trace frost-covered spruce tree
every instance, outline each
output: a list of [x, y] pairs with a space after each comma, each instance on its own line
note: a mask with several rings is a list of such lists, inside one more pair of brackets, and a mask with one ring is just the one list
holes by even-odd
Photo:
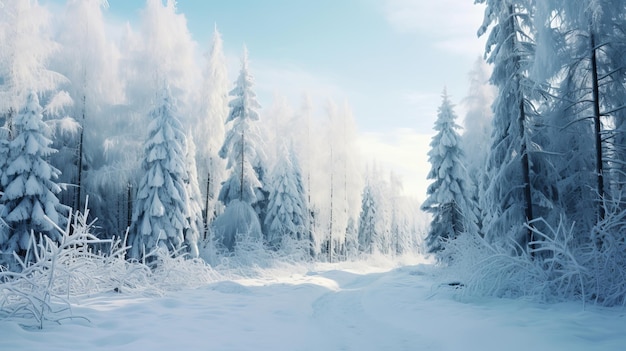
[[2, 218], [8, 227], [0, 235], [0, 247], [4, 255], [14, 252], [29, 261], [33, 258], [25, 256], [29, 247], [31, 230], [35, 235], [36, 240], [40, 233], [56, 241], [60, 240], [60, 234], [53, 224], [63, 227], [67, 218], [68, 208], [60, 204], [57, 196], [62, 189], [55, 181], [61, 172], [52, 166], [46, 159], [57, 150], [50, 147], [52, 143], [51, 136], [51, 128], [43, 121], [42, 108], [37, 95], [32, 90], [28, 95], [26, 105], [13, 120], [13, 127], [16, 135], [14, 139], [9, 142], [9, 160], [5, 173], [7, 183], [0, 201], [2, 205]]
[[490, 147], [490, 138], [492, 130], [492, 123], [493, 113], [491, 108], [495, 95], [495, 90], [489, 82], [490, 71], [488, 65], [482, 57], [478, 57], [470, 74], [470, 88], [468, 94], [463, 101], [463, 105], [468, 109], [464, 119], [463, 126], [464, 132], [461, 137], [462, 146], [465, 156], [465, 161], [467, 172], [472, 182], [472, 198], [475, 209], [474, 209], [478, 222], [479, 230], [482, 226], [482, 221], [479, 203], [481, 187], [480, 184], [483, 179], [486, 162]]
[[205, 211], [204, 216], [207, 226], [222, 210], [221, 204], [216, 200], [221, 184], [225, 177], [225, 170], [226, 166], [224, 160], [217, 155], [223, 143], [225, 134], [225, 121], [229, 113], [228, 100], [228, 73], [221, 35], [215, 27], [212, 42], [211, 49], [207, 56], [204, 77], [204, 81], [199, 104], [200, 109], [198, 121], [195, 125], [193, 131], [195, 140], [202, 141], [196, 156], [199, 175], [199, 184], [204, 197], [203, 206]]
[[389, 207], [390, 219], [389, 223], [390, 241], [390, 245], [391, 253], [395, 254], [399, 254], [403, 252], [403, 244], [404, 240], [403, 238], [406, 234], [406, 228], [402, 228], [401, 211], [401, 198], [400, 193], [403, 187], [401, 179], [393, 172], [391, 172], [389, 178]]
[[[47, 8], [32, 0], [0, 1], [0, 42], [3, 46], [0, 50], [0, 123], [8, 132], [8, 140], [15, 138], [16, 132], [13, 120], [32, 91], [37, 94], [43, 107], [44, 118], [49, 121], [58, 116], [71, 102], [71, 98], [60, 87], [68, 82], [67, 78], [51, 67], [51, 62], [59, 48], [58, 43], [52, 38], [51, 21], [51, 15]], [[71, 130], [62, 128], [72, 123], [46, 123], [53, 129], [54, 143], [62, 135], [72, 134]], [[46, 159], [56, 168], [63, 170], [63, 166], [53, 159]], [[52, 145], [57, 150], [54, 157], [59, 154], [60, 145]], [[68, 191], [64, 191], [58, 196], [65, 197]], [[70, 122], [72, 118], [64, 118], [62, 122]]]
[[262, 186], [256, 168], [262, 166], [262, 152], [259, 148], [262, 142], [259, 128], [257, 124], [259, 117], [257, 110], [260, 106], [252, 89], [253, 81], [248, 71], [248, 61], [247, 52], [244, 48], [241, 71], [234, 88], [229, 94], [234, 98], [229, 102], [230, 112], [226, 121], [230, 126], [218, 155], [227, 161], [227, 170], [230, 174], [222, 186], [218, 198], [226, 207], [225, 211], [216, 220], [214, 224], [215, 235], [224, 247], [229, 250], [233, 250], [238, 239], [236, 235], [247, 236], [254, 240], [262, 240], [262, 235], [258, 212], [252, 207], [260, 201], [265, 200], [261, 191]]
[[360, 252], [369, 253], [374, 253], [378, 239], [382, 234], [383, 230], [379, 216], [379, 210], [377, 201], [373, 187], [368, 181], [364, 188], [362, 196], [362, 203], [358, 226], [358, 247]]
[[301, 171], [293, 150], [289, 149], [283, 144], [281, 148], [280, 158], [273, 172], [272, 183], [267, 214], [265, 221], [265, 227], [267, 231], [267, 240], [270, 247], [278, 249], [286, 238], [299, 242], [303, 240], [308, 240], [308, 208], [306, 202], [305, 192], [303, 184]]
[[187, 133], [186, 158], [187, 179], [185, 183], [188, 196], [187, 213], [187, 218], [189, 226], [185, 232], [185, 245], [189, 253], [192, 258], [197, 258], [199, 254], [198, 249], [198, 243], [201, 237], [206, 238], [206, 230], [203, 219], [202, 198], [202, 194], [199, 187], [196, 163], [196, 147], [191, 133]]
[[531, 101], [534, 84], [528, 79], [528, 70], [534, 58], [534, 45], [532, 15], [534, 5], [531, 0], [477, 0], [476, 3], [486, 3], [484, 22], [477, 34], [482, 35], [491, 27], [486, 47], [487, 62], [493, 64], [491, 83], [498, 88], [498, 94], [492, 108], [494, 113], [490, 153], [487, 160], [485, 175], [482, 182], [484, 188], [480, 206], [483, 212], [483, 230], [487, 240], [502, 242], [513, 240], [524, 249], [528, 242], [533, 240], [533, 232], [523, 226], [534, 218], [533, 211], [533, 196], [531, 188], [531, 163], [528, 150], [531, 143], [529, 132], [529, 117], [532, 110]]
[[59, 85], [66, 81], [65, 77], [55, 71], [51, 70], [48, 64], [58, 45], [51, 38], [50, 22], [51, 16], [48, 10], [36, 1], [22, 0], [0, 1], [0, 41], [2, 45], [0, 57], [0, 116], [13, 134], [12, 119], [23, 106], [32, 89], [41, 96], [58, 91]]
[[253, 169], [259, 162], [258, 145], [262, 142], [260, 138], [260, 131], [257, 124], [259, 117], [257, 110], [260, 106], [252, 89], [253, 80], [248, 71], [248, 59], [246, 51], [243, 57], [241, 70], [234, 89], [229, 94], [234, 97], [229, 103], [230, 111], [226, 123], [231, 123], [231, 128], [227, 131], [224, 143], [219, 152], [219, 156], [227, 160], [227, 169], [231, 171], [230, 177], [223, 184], [218, 198], [226, 207], [232, 200], [239, 200], [252, 205], [258, 201], [256, 190], [261, 187], [257, 174]]
[[470, 182], [464, 165], [463, 154], [460, 143], [460, 137], [456, 130], [460, 128], [455, 121], [457, 117], [445, 89], [434, 128], [437, 132], [430, 143], [431, 149], [428, 154], [432, 167], [428, 175], [428, 179], [432, 179], [433, 183], [427, 189], [428, 196], [421, 209], [432, 214], [432, 220], [426, 242], [429, 252], [439, 252], [443, 247], [443, 240], [453, 239], [465, 232], [473, 233], [477, 232], [476, 220], [471, 203]]
[[553, 95], [553, 102], [550, 108], [550, 133], [547, 137], [552, 143], [550, 151], [563, 156], [558, 162], [560, 197], [567, 216], [577, 221], [577, 225], [582, 224], [581, 233], [588, 232], [598, 219], [603, 220], [606, 211], [602, 199], [620, 198], [624, 196], [623, 190], [626, 183], [625, 163], [626, 145], [626, 110], [624, 103], [626, 96], [626, 88], [623, 83], [626, 78], [626, 61], [623, 54], [626, 49], [626, 34], [622, 29], [626, 24], [626, 10], [622, 1], [612, 0], [603, 1], [561, 0], [551, 0], [540, 3], [541, 36], [538, 42], [538, 61], [534, 67], [543, 74], [542, 78], [554, 80], [558, 86]]
[[[98, 225], [106, 227], [105, 231], [118, 232], [108, 226], [108, 216], [99, 209], [112, 206], [94, 191], [98, 188], [91, 182], [94, 168], [102, 166], [111, 155], [103, 146], [110, 135], [120, 135], [120, 131], [110, 131], [116, 124], [112, 119], [112, 115], [124, 115], [124, 127], [128, 128], [128, 116], [122, 113], [111, 113], [110, 106], [121, 104], [124, 93], [122, 87], [125, 82], [118, 77], [118, 50], [108, 38], [103, 12], [108, 6], [108, 0], [67, 0], [65, 6], [65, 14], [59, 22], [58, 39], [62, 49], [55, 53], [51, 65], [69, 79], [65, 86], [74, 103], [66, 112], [77, 120], [78, 127], [75, 133], [57, 133], [54, 146], [58, 151], [52, 161], [63, 173], [59, 181], [74, 184], [66, 191], [61, 201], [78, 209], [83, 209], [85, 198], [89, 195], [90, 213], [99, 218]], [[121, 181], [116, 184], [123, 189], [126, 185], [126, 181]], [[107, 172], [107, 180], [111, 180], [111, 172]], [[112, 192], [108, 189], [110, 198]], [[123, 151], [128, 153], [128, 148]]]
[[346, 257], [348, 260], [353, 259], [357, 257], [359, 251], [358, 232], [357, 221], [353, 218], [349, 218], [346, 230], [346, 237], [345, 241]]
[[4, 127], [0, 127], [0, 192], [4, 192], [6, 186], [8, 181], [8, 177], [6, 175], [6, 171], [9, 161], [9, 142], [10, 132], [8, 128]]
[[[546, 151], [545, 156], [551, 160], [554, 166], [550, 176], [558, 192], [558, 201], [548, 215], [541, 216], [554, 226], [563, 219], [575, 220], [577, 228], [581, 234], [577, 239], [587, 240], [591, 229], [598, 221], [598, 209], [602, 207], [598, 200], [599, 189], [597, 180], [603, 178], [602, 174], [596, 172], [596, 156], [594, 128], [595, 121], [593, 107], [590, 79], [586, 76], [589, 72], [589, 62], [583, 58], [590, 56], [588, 38], [579, 32], [586, 32], [587, 26], [574, 28], [572, 24], [556, 5], [562, 1], [544, 1], [537, 8], [537, 50], [532, 74], [535, 80], [550, 81], [552, 86], [542, 109], [545, 127], [538, 130], [538, 136], [541, 140], [541, 144]], [[558, 18], [559, 25], [555, 26], [554, 18]], [[579, 3], [573, 0], [571, 4]]]
[[129, 252], [129, 257], [133, 259], [141, 259], [155, 249], [160, 248], [171, 251], [179, 250], [184, 242], [184, 231], [189, 228], [188, 217], [187, 171], [185, 167], [185, 149], [186, 139], [168, 88], [165, 88], [156, 106], [150, 113], [151, 122], [148, 128], [148, 136], [144, 144], [144, 159], [142, 165], [144, 173], [140, 181], [133, 210], [132, 222], [127, 243], [132, 246]]
[[375, 164], [370, 172], [366, 172], [366, 180], [361, 199], [361, 206], [357, 230], [358, 246], [360, 252], [369, 253], [379, 253], [386, 254], [390, 252], [391, 246], [391, 240], [390, 211], [384, 207], [389, 207], [390, 196], [388, 190], [388, 184], [381, 176], [380, 171]]

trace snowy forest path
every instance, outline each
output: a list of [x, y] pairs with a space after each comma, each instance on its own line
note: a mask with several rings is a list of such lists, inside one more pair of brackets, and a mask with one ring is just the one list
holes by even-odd
[[543, 305], [521, 300], [464, 297], [460, 288], [439, 283], [441, 279], [431, 265], [401, 267], [382, 273], [353, 274], [343, 271], [327, 271], [321, 275], [337, 282], [338, 289], [324, 294], [313, 303], [313, 323], [330, 342], [327, 349], [346, 350], [512, 350], [525, 351], [529, 349], [580, 350], [588, 350], [590, 341], [597, 350], [622, 350], [619, 340], [626, 323], [623, 313], [618, 311], [583, 311], [579, 304], [570, 303]]
[[59, 325], [48, 325], [40, 331], [20, 327], [15, 321], [0, 321], [0, 350], [215, 350], [332, 351], [425, 350], [509, 350], [516, 351], [539, 350], [622, 350], [626, 340], [626, 316], [623, 310], [589, 308], [586, 312], [576, 302], [544, 305], [521, 300], [464, 297], [453, 287], [440, 283], [439, 272], [433, 266], [421, 265], [383, 268], [376, 262], [371, 265], [359, 262], [346, 264], [322, 264], [312, 271], [307, 267], [300, 266], [261, 270], [248, 277], [224, 275], [223, 279], [191, 289], [160, 291], [164, 294], [122, 294], [111, 292], [76, 299], [72, 307], [75, 315], [89, 317], [90, 323], [83, 320], [68, 320]]
[[386, 298], [372, 300], [370, 292], [371, 288], [378, 286], [384, 289], [386, 284], [383, 273], [371, 273], [364, 275], [355, 275], [342, 271], [331, 271], [322, 274], [327, 277], [339, 282], [339, 290], [329, 292], [323, 295], [313, 303], [313, 314], [314, 324], [322, 330], [321, 334], [333, 344], [328, 346], [342, 351], [381, 350], [426, 350], [439, 349], [435, 347], [436, 341], [421, 333], [417, 328], [417, 324], [395, 325], [380, 317], [381, 310], [388, 310], [393, 302]]

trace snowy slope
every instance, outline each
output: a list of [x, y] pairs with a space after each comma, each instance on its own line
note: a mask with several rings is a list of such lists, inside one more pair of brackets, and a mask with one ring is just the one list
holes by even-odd
[[74, 314], [87, 317], [91, 322], [76, 319], [35, 331], [24, 329], [14, 322], [0, 321], [0, 350], [359, 350], [623, 350], [626, 343], [626, 312], [621, 309], [582, 308], [580, 304], [540, 305], [519, 300], [487, 299], [460, 302], [453, 288], [439, 286], [428, 263], [394, 268], [389, 262], [376, 262], [378, 268], [370, 263], [318, 264], [310, 269], [299, 266], [262, 271], [253, 278], [239, 278], [217, 281], [199, 288], [172, 292], [164, 296], [131, 296], [113, 293], [83, 298], [73, 308]]

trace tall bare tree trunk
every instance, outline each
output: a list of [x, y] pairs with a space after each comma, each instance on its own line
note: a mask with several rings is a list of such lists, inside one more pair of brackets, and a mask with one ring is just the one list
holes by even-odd
[[[527, 223], [534, 219], [533, 212], [532, 189], [530, 181], [530, 165], [527, 141], [526, 128], [525, 96], [521, 91], [521, 85], [520, 81], [522, 77], [521, 66], [519, 57], [515, 55], [515, 61], [514, 65], [515, 69], [516, 88], [519, 93], [518, 99], [519, 107], [519, 114], [518, 118], [519, 128], [521, 164], [524, 186], [523, 190], [524, 194], [524, 213]], [[511, 52], [516, 52], [517, 36], [517, 26], [514, 5], [509, 5], [509, 19], [513, 35], [511, 38]], [[534, 241], [534, 233], [529, 227], [527, 230], [527, 242], [530, 243]], [[530, 247], [531, 251], [535, 247]]]
[[328, 248], [327, 246], [328, 254], [328, 258], [329, 262], [332, 262], [333, 236], [333, 196], [334, 188], [333, 181], [334, 183], [333, 150], [332, 142], [331, 141], [330, 150], [330, 165], [331, 163], [330, 172], [330, 206], [329, 227], [329, 231]]
[[600, 221], [604, 219], [605, 215], [605, 210], [603, 202], [605, 195], [603, 173], [603, 157], [602, 146], [601, 123], [601, 117], [599, 95], [599, 88], [598, 73], [596, 49], [595, 36], [592, 30], [590, 30], [591, 61], [592, 79], [592, 92], [593, 108], [594, 112], [593, 117], [594, 125], [596, 160], [597, 191], [600, 198], [598, 212]]
[[82, 210], [81, 204], [82, 192], [82, 180], [83, 158], [83, 152], [84, 132], [85, 126], [86, 104], [86, 97], [87, 96], [83, 95], [83, 102], [82, 119], [80, 135], [79, 142], [78, 154], [77, 167], [77, 186], [76, 195], [74, 203], [74, 210]]
[[203, 235], [203, 239], [206, 240], [207, 233], [209, 224], [209, 205], [210, 201], [211, 177], [211, 173], [213, 161], [211, 156], [209, 159], [209, 170], [207, 173], [207, 177], [206, 196], [205, 203], [204, 222]]
[[244, 160], [245, 152], [245, 135], [243, 130], [242, 132], [242, 136], [241, 141], [242, 145], [241, 154], [241, 165], [240, 186], [240, 201], [243, 201], [243, 194], [244, 174], [244, 164], [245, 158]]

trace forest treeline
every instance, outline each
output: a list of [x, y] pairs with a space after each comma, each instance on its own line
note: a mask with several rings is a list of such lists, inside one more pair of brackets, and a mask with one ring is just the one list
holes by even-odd
[[[432, 168], [429, 178], [434, 179], [423, 207], [434, 215], [427, 241], [431, 252], [438, 252], [441, 259], [467, 265], [475, 270], [463, 279], [476, 290], [506, 296], [541, 295], [543, 299], [573, 297], [608, 305], [625, 304], [626, 238], [624, 188], [626, 184], [625, 118], [626, 110], [626, 5], [621, 1], [586, 1], [478, 0], [485, 8], [485, 18], [477, 34], [487, 37], [485, 57], [492, 71], [489, 81], [496, 91], [490, 93], [485, 87], [474, 89], [470, 97], [482, 102], [492, 93], [495, 97], [490, 110], [484, 110], [484, 103], [472, 103], [474, 107], [468, 116], [466, 138], [459, 135], [452, 104], [445, 93], [435, 127], [437, 135], [433, 138], [429, 155]], [[475, 116], [491, 115], [489, 125], [472, 122], [484, 120]], [[470, 136], [489, 141], [470, 140]]]
[[60, 241], [58, 226], [64, 228], [70, 209], [83, 210], [87, 204], [96, 223], [92, 229], [100, 238], [127, 237], [128, 258], [140, 260], [156, 249], [211, 260], [235, 250], [239, 242], [261, 242], [271, 250], [295, 250], [312, 259], [333, 261], [368, 253], [398, 254], [416, 250], [421, 233], [416, 201], [401, 195], [401, 180], [371, 162], [366, 172], [355, 148], [356, 129], [349, 105], [326, 101], [320, 114], [305, 93], [300, 107], [294, 110], [278, 97], [271, 108], [263, 109], [257, 100], [247, 50], [243, 51], [238, 77], [230, 77], [220, 34], [215, 27], [209, 51], [200, 63], [184, 15], [177, 12], [175, 1], [147, 0], [136, 27], [126, 25], [114, 40], [106, 18], [106, 0], [68, 0], [62, 10], [53, 11], [31, 0], [6, 1], [0, 9], [0, 111], [2, 127], [0, 131], [0, 253], [0, 261], [4, 266], [17, 267], [16, 260], [34, 260], [32, 246], [41, 240], [40, 234]]

